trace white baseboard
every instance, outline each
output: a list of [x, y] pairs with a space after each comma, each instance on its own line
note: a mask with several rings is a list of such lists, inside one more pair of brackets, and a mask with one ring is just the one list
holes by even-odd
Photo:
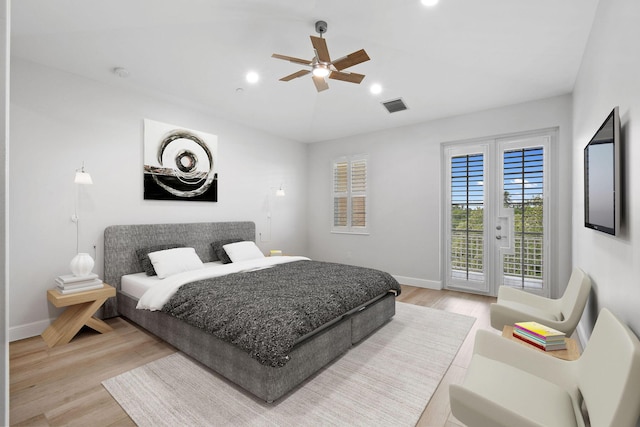
[[443, 289], [441, 281], [436, 281], [414, 278], [394, 275], [393, 277], [401, 284], [419, 287], [428, 289], [437, 290], [441, 290]]
[[52, 319], [48, 320], [44, 320], [23, 325], [12, 327], [9, 328], [9, 342], [15, 341], [32, 337], [41, 335], [48, 326], [52, 323]]

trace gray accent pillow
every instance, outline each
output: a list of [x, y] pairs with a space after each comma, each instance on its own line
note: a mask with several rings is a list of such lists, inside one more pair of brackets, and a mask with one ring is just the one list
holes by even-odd
[[232, 238], [228, 239], [225, 239], [213, 242], [211, 245], [214, 253], [223, 264], [231, 263], [232, 262], [223, 247], [224, 245], [239, 242], [244, 241], [244, 239], [238, 238]]
[[136, 253], [140, 267], [149, 276], [153, 276], [157, 275], [152, 263], [148, 255], [149, 253], [163, 250], [172, 249], [180, 247], [184, 247], [184, 245], [173, 243], [171, 244], [166, 244], [156, 245], [136, 250]]

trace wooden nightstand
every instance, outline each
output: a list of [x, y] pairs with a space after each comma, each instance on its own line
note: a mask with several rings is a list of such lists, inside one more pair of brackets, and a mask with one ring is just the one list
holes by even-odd
[[565, 350], [546, 351], [536, 347], [513, 336], [513, 326], [505, 325], [503, 329], [502, 336], [517, 342], [532, 349], [542, 352], [561, 359], [570, 361], [577, 360], [580, 356], [579, 347], [576, 340], [571, 338], [565, 338], [566, 348]]
[[55, 289], [51, 289], [47, 291], [47, 298], [55, 307], [68, 307], [41, 335], [45, 342], [51, 347], [58, 345], [67, 344], [77, 333], [81, 328], [85, 325], [101, 333], [109, 332], [113, 330], [109, 325], [99, 319], [92, 317], [95, 313], [104, 303], [107, 299], [116, 295], [115, 288], [106, 284], [102, 284], [104, 288], [69, 294], [62, 294]]

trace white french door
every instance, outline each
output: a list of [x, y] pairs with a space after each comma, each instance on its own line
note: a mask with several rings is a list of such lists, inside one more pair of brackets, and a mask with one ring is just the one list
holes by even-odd
[[502, 284], [549, 296], [547, 279], [549, 228], [549, 179], [547, 158], [553, 132], [500, 138], [467, 143], [450, 144], [444, 147], [444, 235], [445, 288], [494, 295]]

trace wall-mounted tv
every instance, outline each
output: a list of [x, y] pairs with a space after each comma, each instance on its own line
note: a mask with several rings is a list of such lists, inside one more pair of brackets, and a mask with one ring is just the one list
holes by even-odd
[[620, 205], [621, 193], [620, 189], [621, 157], [620, 122], [619, 118], [618, 107], [615, 107], [584, 149], [584, 179], [585, 227], [613, 235], [618, 235], [620, 224]]

